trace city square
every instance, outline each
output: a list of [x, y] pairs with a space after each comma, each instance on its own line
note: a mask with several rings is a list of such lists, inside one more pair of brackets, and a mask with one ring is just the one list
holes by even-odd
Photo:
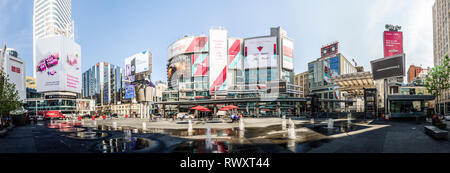
[[[255, 161], [260, 166], [271, 167], [272, 160], [257, 154], [290, 154], [285, 156], [320, 157], [323, 153], [337, 155], [345, 153], [360, 154], [450, 153], [448, 134], [450, 119], [450, 87], [449, 0], [413, 0], [409, 1], [379, 0], [370, 1], [342, 0], [297, 1], [293, 0], [269, 1], [242, 1], [187, 2], [176, 0], [170, 2], [87, 0], [0, 0], [0, 157], [19, 154], [79, 154], [108, 156], [120, 153], [147, 157], [164, 162], [173, 161], [169, 154], [183, 157], [175, 162], [177, 168], [207, 168], [209, 172], [216, 166], [235, 167], [236, 161], [242, 158], [246, 165]], [[207, 159], [212, 154], [227, 158], [223, 161]], [[229, 154], [236, 154], [237, 158], [228, 158]], [[343, 166], [357, 165], [349, 162]]]

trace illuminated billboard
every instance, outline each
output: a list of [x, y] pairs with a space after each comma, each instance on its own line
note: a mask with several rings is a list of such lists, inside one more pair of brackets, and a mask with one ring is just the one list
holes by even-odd
[[186, 53], [197, 53], [204, 52], [208, 51], [208, 37], [187, 37], [177, 41], [168, 47], [168, 57], [169, 59], [175, 56]]
[[405, 72], [405, 54], [399, 54], [401, 55], [397, 55], [389, 57], [382, 58], [372, 61], [371, 62], [373, 78], [375, 80], [391, 78], [404, 76]]
[[333, 43], [329, 45], [325, 46], [321, 48], [321, 56], [322, 58], [334, 55], [338, 53], [338, 47], [339, 43], [337, 42], [335, 43]]
[[62, 91], [66, 91], [78, 93], [81, 93], [81, 49], [79, 45], [72, 40], [62, 36], [53, 36], [40, 39], [36, 41], [36, 58], [37, 63], [36, 70], [36, 80], [37, 92]]
[[227, 42], [227, 37], [228, 31], [221, 29], [210, 29], [210, 44], [209, 55], [210, 53], [209, 65], [210, 69], [209, 76], [210, 91], [222, 90], [226, 90], [227, 68], [228, 61], [227, 56], [228, 45]]
[[131, 84], [125, 84], [125, 99], [131, 99], [135, 97], [135, 86]]
[[293, 70], [294, 64], [294, 54], [293, 49], [294, 45], [293, 41], [290, 40], [286, 38], [284, 38], [282, 39], [283, 51], [283, 59], [282, 64], [283, 62], [283, 68], [291, 70]]
[[277, 37], [264, 37], [262, 38], [257, 38], [249, 39], [245, 40], [244, 47], [244, 68], [248, 69], [251, 68], [261, 68], [274, 67], [278, 67], [277, 58]]
[[146, 51], [141, 52], [130, 57], [125, 59], [125, 71], [127, 76], [134, 75], [137, 73], [146, 72], [150, 70], [151, 58], [151, 54], [149, 51], [145, 50]]
[[228, 39], [228, 69], [242, 69], [242, 59], [243, 61], [242, 48], [243, 44], [242, 43], [242, 39]]
[[403, 37], [402, 32], [392, 31], [385, 31], [384, 34], [383, 39], [384, 37], [384, 57], [388, 57], [400, 54], [403, 54]]

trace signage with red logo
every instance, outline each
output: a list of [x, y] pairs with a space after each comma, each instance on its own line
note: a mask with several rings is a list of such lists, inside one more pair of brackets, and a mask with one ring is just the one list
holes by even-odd
[[402, 32], [394, 31], [385, 31], [384, 34], [384, 57], [388, 57], [400, 54], [403, 54], [403, 37]]
[[333, 43], [329, 45], [325, 46], [321, 48], [321, 58], [323, 58], [337, 54], [338, 54], [338, 44], [340, 43], [336, 42], [334, 43]]
[[11, 66], [11, 71], [13, 72], [20, 73], [20, 68], [19, 67]]

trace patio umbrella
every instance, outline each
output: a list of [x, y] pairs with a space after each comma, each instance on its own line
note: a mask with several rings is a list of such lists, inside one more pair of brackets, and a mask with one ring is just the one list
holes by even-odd
[[193, 110], [197, 110], [208, 109], [208, 108], [201, 106], [196, 106], [189, 109]]
[[228, 111], [232, 109], [228, 107], [223, 107], [218, 111]]
[[235, 109], [240, 108], [238, 106], [230, 105], [226, 106], [224, 106], [231, 109]]
[[203, 109], [199, 109], [199, 111], [204, 112], [210, 112], [211, 110], [207, 108]]

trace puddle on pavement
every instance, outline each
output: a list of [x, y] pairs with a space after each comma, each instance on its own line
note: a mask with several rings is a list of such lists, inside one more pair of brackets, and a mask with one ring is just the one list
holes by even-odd
[[344, 133], [353, 132], [351, 131], [356, 131], [364, 129], [369, 128], [369, 126], [358, 125], [353, 123], [348, 124], [350, 123], [339, 121], [341, 122], [334, 122], [333, 128], [329, 129], [327, 124], [319, 124], [311, 125], [311, 124], [307, 127], [314, 131], [324, 135], [329, 136]]
[[65, 132], [63, 133], [72, 132], [81, 132], [85, 130], [86, 129], [80, 128], [60, 128], [55, 130], [58, 132]]
[[73, 127], [69, 125], [64, 123], [48, 123], [47, 126], [48, 128], [53, 129], [68, 128], [70, 128]]
[[128, 139], [124, 138], [116, 138], [104, 140], [100, 141], [96, 146], [96, 150], [103, 153], [118, 153], [131, 152], [135, 152], [142, 151], [154, 145], [154, 141], [153, 141], [149, 139], [132, 137]]
[[231, 152], [231, 146], [229, 142], [227, 141], [223, 141], [213, 140], [210, 142], [206, 142], [206, 140], [191, 140], [180, 144], [171, 152], [176, 153], [227, 153]]
[[73, 139], [87, 139], [89, 140], [94, 139], [98, 139], [103, 138], [108, 136], [108, 134], [103, 132], [85, 131], [87, 132], [80, 132], [72, 133], [65, 135], [67, 137]]

